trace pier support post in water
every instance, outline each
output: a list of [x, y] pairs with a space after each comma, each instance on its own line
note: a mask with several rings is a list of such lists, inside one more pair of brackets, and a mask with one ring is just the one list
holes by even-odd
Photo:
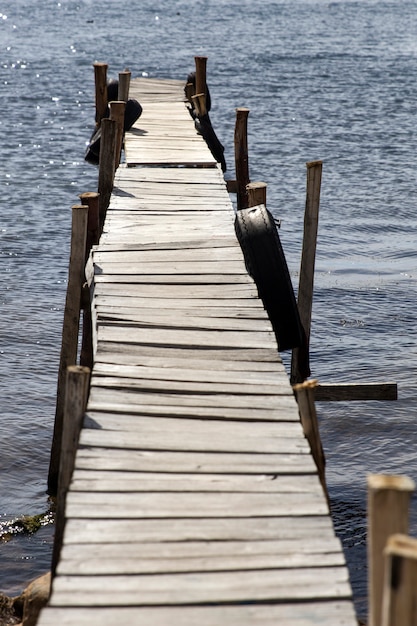
[[243, 209], [248, 207], [247, 186], [250, 182], [249, 175], [248, 147], [247, 130], [247, 123], [250, 110], [247, 108], [241, 107], [236, 109], [236, 119], [234, 137], [235, 159], [236, 181], [237, 205], [237, 209]]
[[115, 170], [117, 169], [120, 163], [121, 151], [123, 142], [124, 120], [125, 113], [126, 103], [125, 101], [113, 101], [109, 103], [110, 109], [110, 119], [116, 121], [116, 130], [115, 161]]
[[383, 597], [381, 626], [404, 626], [417, 624], [417, 539], [411, 538], [405, 535], [397, 534], [389, 538], [385, 551], [385, 573]]
[[56, 523], [52, 562], [52, 576], [55, 575], [62, 543], [65, 524], [65, 508], [66, 496], [73, 471], [76, 452], [89, 392], [90, 369], [82, 366], [69, 366], [66, 371], [65, 400], [63, 418], [62, 441], [60, 451], [56, 517]]
[[118, 96], [118, 101], [128, 102], [129, 97], [129, 93], [131, 76], [131, 72], [127, 69], [119, 73]]
[[409, 524], [409, 505], [412, 493], [415, 488], [414, 481], [405, 476], [371, 475], [368, 478], [368, 602], [369, 606], [368, 617], [368, 626], [381, 626], [382, 602], [384, 579], [384, 552], [388, 539], [391, 535], [399, 533], [407, 535]]
[[[297, 302], [301, 321], [306, 337], [306, 345], [303, 350], [309, 352], [309, 348], [312, 312], [314, 277], [320, 197], [322, 170], [322, 161], [307, 162], [307, 188], [304, 221], [304, 231]], [[300, 360], [304, 352], [299, 348], [294, 348], [292, 352], [291, 371], [291, 383], [298, 383], [303, 381], [303, 377], [300, 373]]]
[[312, 455], [316, 465], [321, 484], [329, 504], [329, 499], [325, 477], [325, 457], [321, 441], [317, 416], [315, 405], [315, 388], [318, 382], [314, 380], [310, 380], [302, 383], [297, 384], [293, 387], [299, 410], [300, 418], [304, 434], [310, 445]]
[[99, 209], [100, 231], [102, 230], [113, 187], [115, 171], [115, 162], [117, 131], [117, 124], [114, 120], [108, 119], [103, 119], [101, 124], [102, 130], [102, 134], [100, 146], [98, 187], [98, 191], [100, 195], [99, 204]]
[[196, 77], [195, 88], [195, 93], [194, 97], [198, 99], [198, 111], [200, 116], [206, 115], [207, 111], [207, 106], [206, 102], [207, 98], [207, 84], [206, 80], [207, 56], [195, 56]]
[[108, 65], [104, 63], [99, 63], [94, 63], [95, 87], [95, 98], [96, 114], [95, 118], [96, 124], [96, 128], [100, 127], [101, 121], [106, 114], [108, 100], [107, 97], [107, 73]]
[[[82, 340], [80, 356], [80, 365], [92, 368], [93, 364], [93, 341], [92, 324], [91, 305], [90, 290], [88, 284], [84, 282], [82, 297], [82, 308], [83, 312], [82, 327]], [[96, 192], [86, 192], [80, 195], [81, 204], [88, 206], [88, 214], [87, 235], [85, 255], [85, 262], [87, 262], [92, 246], [98, 243], [100, 235], [99, 212], [99, 194]]]
[[59, 460], [62, 438], [65, 393], [66, 371], [68, 366], [76, 365], [77, 357], [78, 337], [81, 305], [82, 287], [85, 281], [85, 250], [87, 234], [88, 212], [88, 205], [73, 205], [72, 210], [72, 223], [68, 282], [64, 314], [60, 359], [58, 375], [56, 409], [48, 479], [48, 494], [56, 495], [58, 482]]
[[266, 196], [267, 184], [263, 182], [251, 182], [246, 186], [246, 190], [248, 202], [248, 208], [253, 207], [260, 205], [264, 205], [266, 208]]

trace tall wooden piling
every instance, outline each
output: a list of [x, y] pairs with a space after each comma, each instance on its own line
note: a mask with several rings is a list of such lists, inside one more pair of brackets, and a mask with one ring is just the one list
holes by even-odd
[[411, 495], [415, 488], [414, 481], [405, 476], [372, 475], [368, 477], [368, 597], [369, 610], [368, 626], [381, 626], [383, 588], [384, 584], [384, 551], [389, 537], [395, 533], [408, 534], [409, 518], [409, 506]]
[[104, 63], [99, 63], [94, 63], [95, 87], [95, 98], [96, 116], [95, 114], [96, 127], [99, 127], [103, 118], [106, 114], [107, 106], [107, 73], [108, 65]]
[[235, 158], [237, 205], [237, 209], [248, 208], [247, 186], [250, 182], [249, 173], [248, 145], [247, 130], [248, 117], [250, 110], [244, 107], [240, 107], [236, 109], [236, 118], [234, 138]]
[[199, 116], [204, 116], [207, 112], [207, 106], [206, 102], [207, 96], [207, 85], [206, 81], [207, 63], [207, 56], [195, 56], [196, 77], [195, 92], [194, 98], [198, 98], [198, 105]]
[[115, 156], [115, 171], [119, 165], [120, 161], [122, 145], [123, 141], [124, 123], [125, 110], [126, 106], [126, 101], [113, 101], [109, 103], [110, 109], [110, 119], [116, 121], [116, 133]]
[[[315, 161], [306, 163], [307, 169], [307, 183], [306, 202], [304, 220], [304, 230], [300, 272], [298, 294], [297, 301], [301, 322], [305, 332], [307, 345], [305, 349], [309, 350], [313, 296], [315, 262], [318, 226], [320, 195], [322, 171], [322, 161]], [[300, 373], [300, 357], [301, 353], [300, 348], [295, 348], [292, 353], [291, 372], [291, 383], [297, 383], [302, 382], [303, 377]]]
[[56, 407], [53, 437], [48, 478], [48, 493], [55, 496], [57, 492], [59, 466], [59, 460], [61, 447], [65, 396], [66, 371], [68, 366], [76, 365], [82, 291], [82, 286], [85, 280], [85, 250], [87, 234], [88, 214], [88, 205], [73, 205], [72, 210], [72, 223], [68, 282], [63, 323], [62, 341], [58, 374]]
[[[90, 293], [87, 283], [83, 285], [82, 302], [82, 309], [83, 313], [82, 328], [82, 341], [79, 361], [81, 366], [86, 366], [91, 369], [93, 365], [93, 352], [91, 302]], [[99, 194], [96, 192], [86, 192], [80, 195], [81, 203], [88, 206], [88, 217], [87, 234], [85, 256], [86, 263], [92, 247], [99, 242], [100, 233], [99, 210]]]
[[65, 509], [66, 495], [70, 482], [74, 466], [75, 456], [83, 419], [88, 398], [90, 369], [82, 366], [69, 366], [65, 372], [66, 380], [64, 409], [63, 413], [62, 434], [59, 463], [59, 471], [57, 495], [56, 522], [52, 562], [52, 576], [54, 576], [58, 562], [62, 544], [65, 522]]
[[317, 416], [315, 405], [315, 388], [318, 382], [314, 380], [310, 380], [299, 384], [294, 385], [293, 389], [296, 397], [299, 410], [300, 418], [304, 434], [310, 445], [312, 455], [317, 467], [319, 477], [328, 502], [329, 498], [327, 488], [325, 477], [325, 457], [321, 441]]
[[114, 120], [108, 119], [103, 119], [101, 124], [102, 132], [100, 147], [99, 166], [98, 191], [100, 195], [99, 204], [99, 209], [100, 231], [103, 228], [106, 212], [109, 205], [114, 180], [115, 168], [115, 157], [117, 141], [117, 124]]

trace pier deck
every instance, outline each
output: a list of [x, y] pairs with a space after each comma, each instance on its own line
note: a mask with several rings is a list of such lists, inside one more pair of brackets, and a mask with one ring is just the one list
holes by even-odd
[[287, 625], [352, 626], [356, 624], [346, 566], [307, 442], [304, 438], [293, 393], [276, 347], [275, 338], [252, 281], [247, 273], [233, 227], [234, 213], [221, 172], [193, 124], [183, 101], [183, 84], [173, 81], [141, 81], [132, 82], [131, 94], [143, 104], [144, 112], [126, 139], [126, 164], [119, 168], [102, 238], [92, 254], [89, 270], [94, 294], [95, 359], [89, 400], [67, 503], [64, 543], [49, 605], [42, 612], [38, 625], [220, 626]]

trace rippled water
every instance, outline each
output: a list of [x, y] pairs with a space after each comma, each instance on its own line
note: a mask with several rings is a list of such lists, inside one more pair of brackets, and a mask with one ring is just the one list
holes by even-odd
[[[79, 193], [96, 188], [96, 170], [83, 162], [84, 146], [93, 126], [93, 61], [107, 61], [111, 77], [128, 66], [134, 75], [183, 79], [194, 66], [193, 55], [208, 55], [208, 79], [213, 101], [211, 117], [218, 135], [225, 146], [230, 178], [233, 174], [234, 107], [249, 106], [250, 178], [268, 182], [268, 205], [282, 221], [281, 236], [295, 284], [299, 265], [305, 195], [305, 161], [324, 160], [312, 334], [312, 371], [320, 381], [398, 381], [400, 399], [394, 403], [322, 403], [318, 407], [327, 462], [327, 475], [337, 528], [346, 550], [359, 613], [365, 612], [365, 485], [368, 472], [405, 473], [416, 479], [416, 301], [415, 130], [417, 39], [417, 13], [414, 2], [366, 1], [317, 1], [209, 0], [197, 2], [136, 0], [102, 3], [84, 0], [41, 1], [28, 6], [23, 0], [4, 0], [0, 9], [0, 77], [2, 114], [0, 118], [2, 208], [0, 222], [0, 315], [1, 469], [0, 514], [3, 519], [47, 510], [46, 485], [67, 272], [71, 204], [77, 203]], [[38, 535], [0, 545], [0, 590], [17, 593], [29, 579], [48, 568], [52, 528], [45, 527]], [[412, 530], [417, 533], [416, 507], [413, 503]]]

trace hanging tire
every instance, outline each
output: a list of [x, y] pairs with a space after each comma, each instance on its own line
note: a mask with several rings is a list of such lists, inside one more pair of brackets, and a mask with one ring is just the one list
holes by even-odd
[[235, 221], [235, 231], [243, 252], [248, 272], [255, 281], [259, 295], [267, 312], [278, 342], [278, 349], [282, 351], [302, 346], [305, 336], [301, 322], [289, 272], [276, 225], [271, 214], [263, 204], [255, 207], [238, 210]]

